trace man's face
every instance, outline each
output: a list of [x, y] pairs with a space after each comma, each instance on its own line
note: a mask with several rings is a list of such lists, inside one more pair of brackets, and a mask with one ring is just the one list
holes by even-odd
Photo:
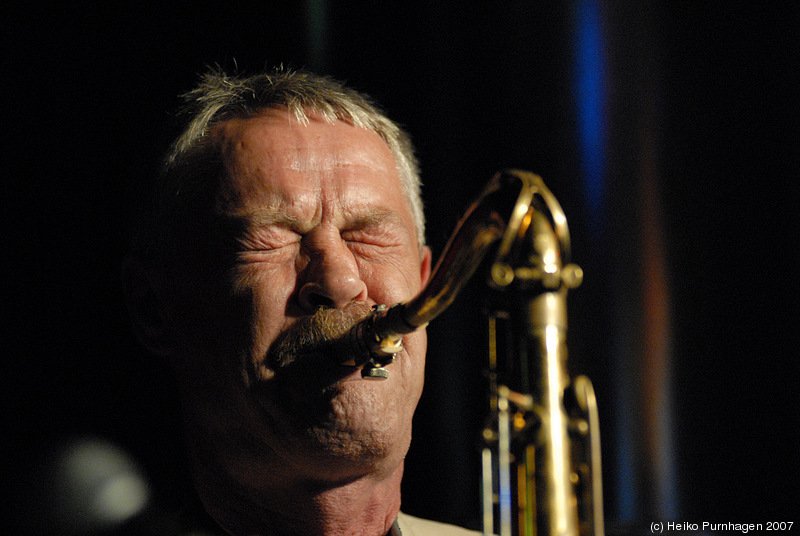
[[335, 324], [348, 326], [363, 316], [366, 306], [397, 303], [417, 295], [430, 272], [430, 254], [417, 243], [416, 231], [390, 149], [376, 133], [341, 122], [330, 124], [313, 117], [308, 125], [300, 124], [283, 109], [271, 109], [254, 118], [226, 121], [211, 132], [223, 156], [224, 172], [211, 198], [211, 210], [204, 232], [187, 237], [188, 250], [197, 241], [196, 255], [188, 255], [179, 269], [172, 315], [177, 340], [176, 367], [183, 390], [190, 438], [197, 455], [218, 464], [241, 481], [258, 481], [260, 474], [283, 471], [347, 479], [362, 470], [389, 470], [401, 464], [410, 440], [412, 415], [421, 393], [426, 342], [423, 330], [404, 337], [404, 347], [386, 380], [363, 380], [358, 370], [340, 366], [322, 350], [285, 355], [279, 365], [274, 356], [275, 341], [294, 331], [301, 341], [308, 330], [297, 328], [319, 309], [334, 310]]

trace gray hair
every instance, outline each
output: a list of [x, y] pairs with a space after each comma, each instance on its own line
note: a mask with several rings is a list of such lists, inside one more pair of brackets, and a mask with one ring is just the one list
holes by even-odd
[[[366, 96], [330, 78], [316, 75], [308, 72], [280, 69], [251, 76], [230, 76], [216, 70], [204, 74], [196, 88], [183, 95], [185, 113], [190, 117], [182, 133], [173, 144], [162, 163], [162, 178], [157, 197], [157, 220], [174, 217], [180, 207], [209, 185], [208, 175], [219, 170], [218, 149], [210, 142], [208, 134], [214, 126], [230, 119], [251, 117], [268, 108], [284, 106], [302, 124], [308, 124], [310, 114], [318, 115], [330, 123], [341, 120], [377, 133], [386, 142], [394, 157], [404, 194], [407, 198], [416, 229], [420, 248], [424, 243], [425, 224], [420, 189], [419, 169], [410, 138], [402, 128], [391, 120]], [[158, 233], [170, 232], [162, 228]]]

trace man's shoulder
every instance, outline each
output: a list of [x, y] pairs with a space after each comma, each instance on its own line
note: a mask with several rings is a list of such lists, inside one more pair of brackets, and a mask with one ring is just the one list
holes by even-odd
[[397, 525], [399, 529], [398, 536], [476, 536], [482, 533], [465, 529], [452, 525], [423, 519], [408, 515], [401, 512], [398, 516]]

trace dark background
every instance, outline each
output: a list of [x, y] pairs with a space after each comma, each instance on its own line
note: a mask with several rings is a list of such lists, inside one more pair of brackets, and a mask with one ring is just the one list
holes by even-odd
[[[606, 189], [601, 213], [589, 208], [582, 184], [574, 71], [577, 3], [495, 2], [364, 3], [319, 1], [217, 6], [77, 3], [44, 7], [32, 2], [2, 9], [3, 161], [6, 329], [4, 406], [9, 418], [4, 440], [11, 445], [9, 482], [29, 490], [24, 471], [50, 445], [76, 435], [99, 435], [122, 446], [143, 464], [166, 511], [182, 507], [185, 478], [172, 385], [159, 362], [139, 349], [129, 331], [118, 279], [132, 194], [153, 175], [157, 157], [169, 141], [177, 94], [191, 87], [207, 64], [251, 72], [281, 63], [328, 73], [374, 96], [414, 137], [422, 164], [430, 243], [437, 254], [468, 203], [497, 168], [517, 167], [541, 173], [565, 209], [573, 236], [574, 259], [585, 269], [586, 282], [570, 296], [570, 367], [593, 378], [601, 407], [607, 516], [616, 532], [648, 526], [651, 521], [795, 521], [798, 498], [798, 303], [797, 264], [798, 216], [800, 8], [790, 2], [612, 2], [601, 4], [606, 84]], [[409, 513], [472, 526], [477, 521], [477, 435], [485, 410], [481, 371], [483, 365], [480, 290], [473, 285], [432, 328], [427, 387], [417, 418], [416, 442], [408, 458], [404, 508]], [[665, 375], [669, 404], [648, 414], [650, 361], [639, 359], [651, 314], [644, 306], [648, 246], [661, 252], [669, 307]], [[656, 422], [668, 424], [667, 461], [654, 461], [651, 432]], [[657, 234], [642, 233], [642, 213], [656, 219]]]

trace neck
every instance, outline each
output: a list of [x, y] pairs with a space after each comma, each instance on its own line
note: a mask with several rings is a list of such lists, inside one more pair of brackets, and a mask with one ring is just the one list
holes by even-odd
[[217, 479], [200, 481], [200, 492], [207, 510], [224, 529], [234, 536], [385, 536], [390, 530], [400, 508], [400, 485], [403, 469], [402, 463], [395, 471], [382, 478], [370, 475], [337, 484], [309, 481], [286, 481], [254, 489], [229, 482], [222, 483]]

